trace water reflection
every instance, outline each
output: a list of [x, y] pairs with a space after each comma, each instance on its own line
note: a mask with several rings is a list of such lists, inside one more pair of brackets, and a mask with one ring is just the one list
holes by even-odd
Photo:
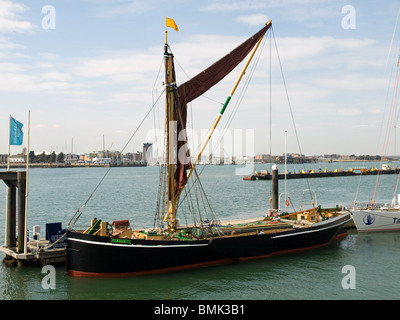
[[0, 268], [1, 275], [0, 276], [0, 299], [5, 300], [38, 300], [36, 299], [45, 300], [53, 300], [66, 299], [67, 296], [65, 288], [65, 267], [56, 267], [56, 289], [44, 289], [42, 285], [42, 280], [46, 274], [41, 272], [41, 266], [8, 267], [2, 264]]

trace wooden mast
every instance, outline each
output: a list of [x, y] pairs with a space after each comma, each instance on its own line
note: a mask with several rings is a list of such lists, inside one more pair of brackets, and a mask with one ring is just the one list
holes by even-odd
[[174, 117], [174, 106], [176, 85], [175, 73], [173, 69], [173, 55], [168, 52], [167, 33], [166, 29], [165, 34], [164, 61], [165, 65], [165, 75], [166, 97], [166, 152], [167, 174], [167, 190], [169, 206], [169, 210], [164, 220], [169, 220], [169, 231], [173, 233], [176, 229], [176, 208], [175, 185], [175, 181], [174, 174], [175, 176], [176, 159], [174, 150], [176, 149], [175, 142], [176, 120]]

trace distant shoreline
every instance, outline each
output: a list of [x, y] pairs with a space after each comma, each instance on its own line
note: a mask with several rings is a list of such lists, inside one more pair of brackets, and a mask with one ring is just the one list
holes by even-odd
[[[100, 167], [145, 167], [148, 165], [144, 164], [133, 164], [115, 165], [105, 164], [83, 163], [75, 164], [55, 163], [30, 163], [28, 168], [77, 168]], [[22, 164], [10, 164], [10, 169], [15, 169], [26, 168], [26, 164], [24, 163], [20, 163]], [[1, 163], [0, 165], [0, 169], [2, 169], [7, 168], [7, 164], [5, 163]]]
[[[329, 161], [322, 161], [325, 162], [379, 162], [382, 160], [331, 160]], [[393, 161], [398, 161], [396, 160], [390, 160]], [[383, 160], [386, 161], [388, 160]]]
[[[83, 163], [68, 164], [62, 163], [30, 163], [29, 167], [32, 168], [77, 168], [100, 167], [110, 167], [110, 164], [105, 164]], [[326, 161], [316, 161], [319, 162], [325, 163], [348, 162], [378, 162], [381, 160], [332, 160]], [[146, 164], [124, 164], [122, 165], [118, 164], [116, 165], [111, 165], [111, 167], [146, 167]], [[18, 164], [10, 164], [10, 169], [17, 169], [26, 168], [26, 163], [20, 163]], [[0, 169], [7, 169], [7, 164], [5, 163], [0, 163]], [[254, 165], [265, 164], [270, 162], [255, 162]]]

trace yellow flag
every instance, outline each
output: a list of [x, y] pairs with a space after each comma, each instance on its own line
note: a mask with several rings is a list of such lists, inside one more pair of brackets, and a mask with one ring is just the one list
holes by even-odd
[[170, 27], [174, 29], [174, 30], [178, 32], [179, 31], [178, 27], [173, 19], [169, 18], [166, 18], [166, 27]]

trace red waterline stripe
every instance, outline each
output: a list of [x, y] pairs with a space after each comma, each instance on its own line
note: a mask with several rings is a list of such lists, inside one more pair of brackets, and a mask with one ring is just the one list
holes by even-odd
[[330, 241], [319, 245], [318, 245], [307, 247], [300, 248], [287, 250], [277, 251], [272, 254], [274, 255], [280, 255], [288, 253], [293, 253], [310, 250], [317, 248], [323, 247], [329, 245], [330, 243]]
[[245, 257], [239, 258], [239, 260], [244, 261], [254, 260], [259, 259], [268, 258], [272, 256], [272, 254], [270, 254], [266, 255], [254, 256], [249, 257]]
[[340, 232], [342, 233], [336, 234], [333, 238], [333, 240], [340, 240], [346, 238], [348, 234], [346, 230], [345, 232]]
[[103, 273], [87, 272], [72, 270], [67, 271], [68, 276], [76, 277], [80, 277], [115, 278], [121, 277], [136, 276], [158, 274], [186, 270], [198, 268], [203, 267], [213, 266], [231, 263], [238, 260], [237, 259], [229, 258], [230, 259], [225, 259], [207, 262], [175, 267], [154, 270], [146, 271], [133, 272], [117, 273]]

